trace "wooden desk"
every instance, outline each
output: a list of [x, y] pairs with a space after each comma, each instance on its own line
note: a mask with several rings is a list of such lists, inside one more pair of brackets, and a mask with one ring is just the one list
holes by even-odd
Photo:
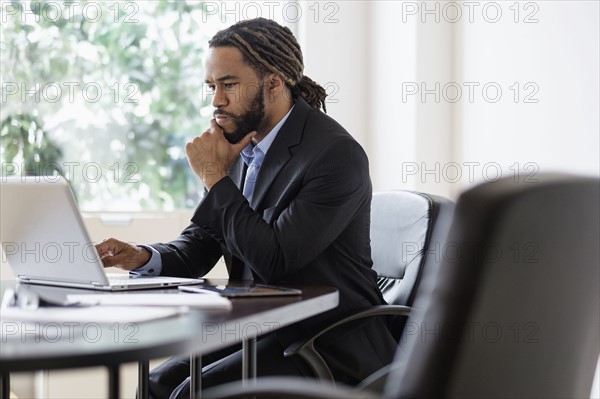
[[[302, 295], [297, 296], [232, 299], [232, 310], [207, 310], [193, 309], [188, 313], [177, 317], [127, 325], [90, 325], [84, 322], [79, 325], [61, 325], [57, 323], [51, 328], [60, 328], [61, 335], [54, 334], [51, 340], [42, 338], [26, 330], [15, 336], [3, 338], [0, 351], [1, 397], [8, 397], [10, 383], [9, 372], [101, 366], [107, 367], [109, 376], [109, 398], [119, 397], [119, 368], [122, 363], [139, 362], [140, 378], [140, 397], [147, 393], [148, 362], [152, 359], [187, 353], [194, 354], [192, 364], [192, 388], [197, 388], [201, 355], [242, 341], [244, 352], [244, 378], [255, 377], [255, 351], [256, 337], [334, 308], [338, 305], [338, 294], [335, 288], [323, 286], [293, 286], [302, 290]], [[43, 295], [58, 297], [74, 293], [83, 294], [96, 292], [87, 290], [28, 285], [29, 288]], [[13, 286], [14, 282], [1, 282], [0, 291]], [[137, 292], [161, 292], [161, 290], [145, 290]], [[94, 337], [88, 336], [92, 326]], [[223, 279], [211, 282], [224, 283]]]

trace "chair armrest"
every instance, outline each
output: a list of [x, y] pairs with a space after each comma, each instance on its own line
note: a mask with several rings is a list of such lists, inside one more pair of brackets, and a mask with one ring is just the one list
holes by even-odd
[[337, 386], [316, 380], [299, 377], [263, 377], [257, 379], [255, 383], [249, 382], [245, 384], [238, 381], [224, 384], [202, 391], [201, 396], [203, 398], [213, 399], [256, 398], [279, 398], [284, 399], [288, 398], [301, 399], [337, 399], [342, 398], [355, 399], [369, 397], [375, 397], [371, 394], [362, 391], [358, 391], [347, 386]]
[[331, 330], [349, 322], [369, 317], [394, 315], [407, 316], [410, 314], [411, 307], [396, 305], [378, 305], [351, 315], [344, 318], [323, 329], [309, 338], [298, 340], [287, 347], [284, 352], [284, 356], [288, 357], [295, 355], [301, 356], [309, 365], [319, 379], [334, 382], [333, 376], [326, 362], [314, 347], [314, 341], [324, 334]]

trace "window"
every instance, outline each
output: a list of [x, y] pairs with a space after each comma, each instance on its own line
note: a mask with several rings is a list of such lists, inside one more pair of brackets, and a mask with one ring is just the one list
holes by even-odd
[[218, 30], [236, 21], [225, 18], [214, 8], [216, 3], [193, 1], [5, 1], [1, 2], [0, 82], [1, 86], [0, 149], [1, 175], [63, 175], [70, 181], [82, 209], [89, 211], [130, 211], [154, 209], [169, 210], [196, 206], [203, 188], [188, 166], [184, 149], [185, 143], [206, 128], [212, 110], [203, 86], [202, 59], [208, 39]]

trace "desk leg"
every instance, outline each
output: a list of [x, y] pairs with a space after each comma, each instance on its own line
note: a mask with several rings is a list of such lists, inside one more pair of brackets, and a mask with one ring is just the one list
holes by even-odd
[[149, 385], [148, 387], [149, 379], [149, 361], [140, 361], [138, 364], [138, 395], [139, 399], [149, 399]]
[[201, 356], [196, 355], [192, 353], [190, 356], [190, 399], [199, 399], [201, 396], [201, 389], [202, 367]]
[[0, 397], [3, 398], [9, 398], [10, 396], [10, 376], [9, 372], [2, 372], [0, 378]]
[[256, 345], [257, 341], [256, 338], [251, 338], [243, 341], [242, 348], [243, 353], [242, 376], [242, 381], [245, 385], [248, 381], [255, 382], [257, 374], [257, 362]]
[[108, 375], [108, 399], [118, 399], [120, 394], [120, 376], [119, 374], [120, 370], [118, 365], [114, 366], [107, 367]]

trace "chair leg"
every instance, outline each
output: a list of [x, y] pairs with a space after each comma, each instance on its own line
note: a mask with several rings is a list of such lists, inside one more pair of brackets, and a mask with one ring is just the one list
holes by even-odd
[[149, 399], [149, 385], [148, 387], [149, 379], [149, 361], [140, 361], [138, 364], [138, 391], [140, 399]]
[[196, 399], [200, 398], [201, 390], [202, 368], [201, 356], [200, 356], [191, 353], [190, 358], [190, 399]]
[[108, 399], [118, 399], [120, 396], [120, 370], [118, 365], [116, 366], [111, 366], [107, 368], [108, 374]]
[[10, 396], [10, 374], [7, 372], [2, 372], [0, 376], [0, 397], [5, 398], [9, 398]]
[[244, 340], [242, 348], [243, 352], [242, 369], [242, 381], [245, 383], [255, 383], [257, 374], [257, 347], [256, 349], [257, 342], [256, 338], [253, 338]]

